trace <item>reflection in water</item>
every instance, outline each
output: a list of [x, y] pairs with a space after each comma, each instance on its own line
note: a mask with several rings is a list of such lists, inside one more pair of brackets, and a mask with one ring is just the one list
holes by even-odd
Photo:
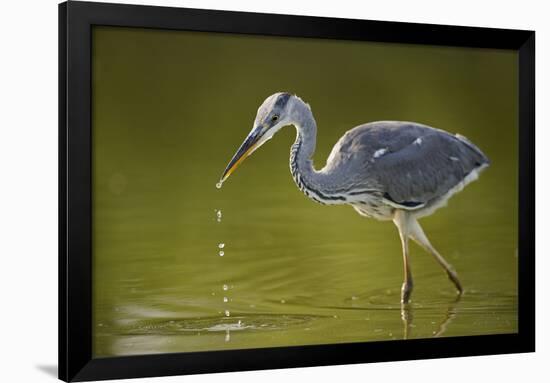
[[444, 319], [439, 326], [439, 330], [434, 334], [434, 337], [438, 337], [443, 336], [445, 332], [446, 332], [449, 325], [455, 318], [457, 316], [456, 307], [462, 296], [463, 295], [458, 295], [455, 300], [451, 303], [449, 305], [447, 309], [445, 318]]
[[[461, 299], [462, 294], [458, 294], [454, 300], [448, 303], [443, 320], [441, 322], [437, 331], [433, 331], [433, 337], [439, 337], [444, 335], [447, 330], [450, 323], [456, 318], [457, 314], [456, 310], [456, 306]], [[403, 339], [410, 339], [412, 329], [414, 325], [413, 323], [414, 313], [415, 308], [413, 307], [411, 303], [401, 303], [401, 319], [403, 323]]]
[[411, 328], [413, 321], [413, 315], [410, 303], [402, 303], [401, 312], [401, 318], [403, 322], [404, 327], [403, 334], [403, 339], [409, 339]]

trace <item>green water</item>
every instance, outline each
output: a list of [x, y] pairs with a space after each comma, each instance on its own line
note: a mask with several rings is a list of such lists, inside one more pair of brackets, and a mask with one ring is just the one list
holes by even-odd
[[[93, 28], [93, 295], [94, 355], [105, 356], [351, 342], [517, 332], [517, 56], [511, 51], [353, 42], [100, 27]], [[361, 218], [350, 206], [321, 206], [307, 199], [294, 185], [288, 168], [289, 148], [295, 137], [294, 128], [285, 129], [244, 163], [219, 190], [214, 186], [225, 166], [250, 129], [258, 107], [267, 95], [283, 90], [296, 93], [311, 104], [319, 129], [315, 162], [321, 168], [333, 144], [346, 130], [365, 122], [390, 119], [416, 121], [467, 136], [489, 156], [493, 163], [480, 179], [452, 198], [448, 206], [421, 221], [433, 244], [455, 266], [466, 292], [457, 302], [453, 287], [435, 261], [414, 244], [411, 250], [415, 288], [410, 306], [402, 312], [398, 297], [402, 279], [402, 259], [399, 239], [394, 224]], [[224, 257], [219, 256], [219, 243], [224, 243]], [[222, 211], [221, 221], [216, 220], [216, 208]]]

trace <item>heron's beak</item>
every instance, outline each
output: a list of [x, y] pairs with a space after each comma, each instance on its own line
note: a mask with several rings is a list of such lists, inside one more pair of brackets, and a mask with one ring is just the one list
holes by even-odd
[[260, 126], [252, 131], [242, 144], [229, 163], [223, 173], [221, 178], [221, 182], [224, 182], [236, 169], [254, 150], [258, 148], [261, 144], [260, 140], [262, 127]]

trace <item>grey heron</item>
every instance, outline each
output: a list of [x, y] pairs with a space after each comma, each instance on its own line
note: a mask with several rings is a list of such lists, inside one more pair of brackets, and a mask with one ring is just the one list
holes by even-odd
[[401, 290], [401, 303], [409, 303], [413, 285], [409, 254], [409, 239], [413, 240], [434, 257], [443, 268], [460, 295], [463, 291], [462, 286], [454, 269], [431, 244], [417, 219], [430, 215], [437, 209], [445, 205], [449, 198], [478, 177], [479, 173], [489, 165], [489, 159], [481, 150], [464, 136], [456, 135], [415, 122], [381, 121], [363, 124], [346, 132], [334, 146], [324, 167], [318, 171], [314, 168], [312, 158], [315, 149], [317, 126], [309, 105], [297, 96], [286, 92], [270, 95], [259, 108], [252, 129], [225, 169], [220, 180], [220, 186], [248, 156], [272, 137], [278, 131], [285, 126], [294, 125], [297, 131], [297, 137], [290, 151], [290, 171], [297, 186], [309, 198], [321, 204], [330, 205], [349, 204], [361, 215], [381, 220], [393, 221], [398, 230], [401, 242], [404, 268], [404, 280]]

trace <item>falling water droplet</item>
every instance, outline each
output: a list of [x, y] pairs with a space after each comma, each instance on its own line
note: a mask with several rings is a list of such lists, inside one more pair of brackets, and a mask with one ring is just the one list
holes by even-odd
[[222, 218], [222, 212], [223, 211], [215, 209], [216, 217], [217, 222], [221, 222]]
[[222, 250], [219, 251], [219, 256], [222, 257], [224, 256], [224, 251]]
[[217, 189], [221, 189], [221, 188], [223, 185], [223, 181], [218, 181], [220, 182], [216, 183], [216, 187]]
[[240, 321], [242, 320], [238, 320], [237, 326], [241, 327], [242, 322]]
[[225, 244], [223, 243], [219, 243], [218, 246], [219, 249], [223, 249], [225, 246]]
[[223, 290], [226, 291], [229, 289], [228, 285], [226, 284], [223, 285]]
[[230, 331], [228, 330], [226, 330], [225, 338], [225, 342], [229, 342], [230, 340]]
[[225, 316], [228, 317], [230, 316], [230, 311], [229, 310], [225, 310]]
[[223, 302], [226, 303], [228, 302], [228, 298], [227, 297], [223, 297]]

